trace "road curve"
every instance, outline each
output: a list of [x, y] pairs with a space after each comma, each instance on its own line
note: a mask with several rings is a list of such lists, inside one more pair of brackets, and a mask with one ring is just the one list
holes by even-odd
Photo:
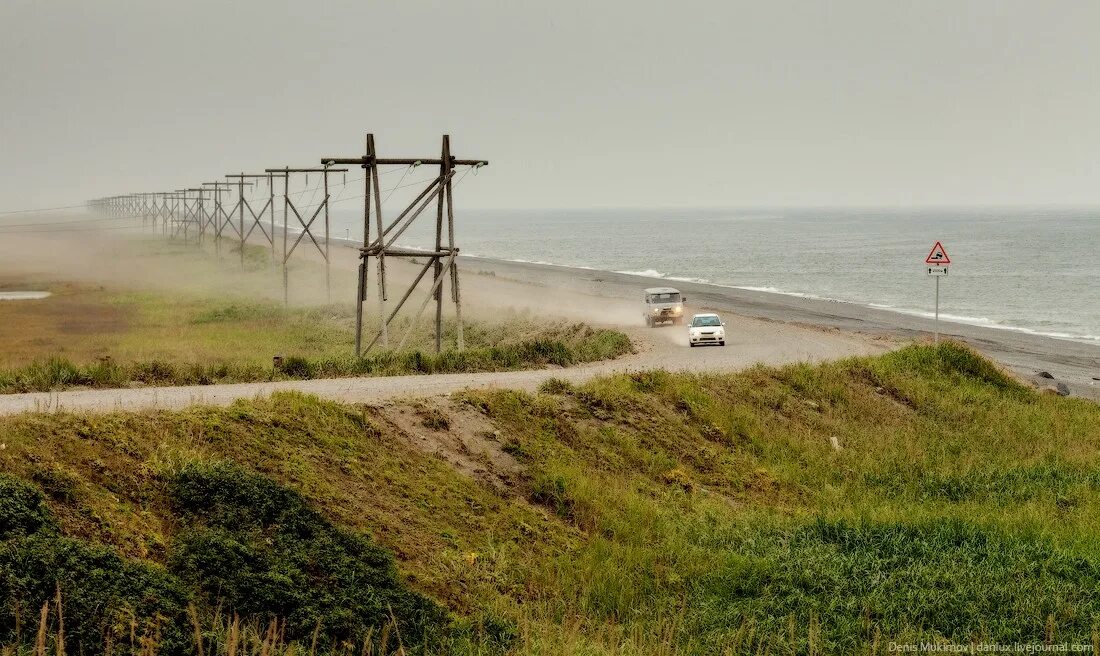
[[879, 353], [889, 348], [889, 344], [853, 334], [735, 317], [730, 319], [731, 334], [737, 335], [726, 347], [688, 348], [681, 330], [627, 330], [638, 349], [637, 353], [615, 360], [565, 368], [496, 372], [323, 379], [213, 385], [111, 389], [84, 389], [55, 392], [0, 395], [0, 416], [28, 412], [103, 412], [154, 409], [178, 409], [194, 405], [226, 406], [237, 400], [269, 396], [272, 392], [292, 390], [342, 402], [379, 402], [394, 398], [436, 396], [464, 389], [509, 388], [532, 391], [548, 378], [555, 377], [579, 383], [599, 375], [658, 368], [674, 371], [733, 371], [760, 363], [775, 365], [801, 361], [818, 361], [848, 356]]

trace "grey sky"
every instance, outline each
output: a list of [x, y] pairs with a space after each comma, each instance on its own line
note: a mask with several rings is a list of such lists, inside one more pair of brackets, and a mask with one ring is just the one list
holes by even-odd
[[112, 193], [180, 188], [236, 171], [318, 163], [320, 156], [360, 154], [364, 132], [375, 131], [381, 155], [412, 156], [437, 152], [439, 134], [450, 131], [457, 156], [490, 158], [492, 167], [464, 185], [458, 203], [470, 207], [997, 204], [1100, 203], [1100, 1], [1078, 1], [655, 2], [650, 0], [432, 3], [413, 0], [384, 2], [240, 1], [2, 0], [0, 47], [0, 210], [70, 203]]

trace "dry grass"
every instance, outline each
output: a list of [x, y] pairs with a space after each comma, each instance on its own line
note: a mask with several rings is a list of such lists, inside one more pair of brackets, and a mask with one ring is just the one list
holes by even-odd
[[[69, 284], [47, 299], [7, 304], [2, 309], [11, 311], [11, 321], [0, 322], [0, 361], [10, 365], [0, 368], [0, 393], [44, 391], [74, 387], [123, 387], [131, 385], [187, 385], [343, 376], [502, 370], [578, 363], [618, 357], [633, 349], [628, 338], [618, 331], [592, 329], [583, 324], [535, 320], [518, 314], [500, 317], [497, 324], [465, 323], [465, 351], [449, 349], [440, 354], [432, 353], [434, 338], [426, 322], [415, 327], [408, 348], [401, 352], [380, 352], [361, 359], [354, 358], [354, 313], [349, 306], [286, 308], [276, 303], [248, 302], [233, 299], [75, 288]], [[445, 323], [445, 344], [454, 345], [456, 325]], [[281, 357], [281, 365], [272, 364], [275, 354]], [[92, 321], [88, 330], [82, 328], [84, 320]]]
[[[286, 640], [285, 621], [273, 619], [265, 623], [258, 621], [245, 622], [236, 614], [229, 616], [218, 614], [206, 625], [201, 624], [195, 606], [189, 606], [189, 615], [193, 631], [190, 647], [197, 656], [234, 656], [246, 654], [260, 656], [314, 656], [318, 654], [319, 624], [308, 644]], [[60, 604], [61, 593], [59, 588], [56, 604], [45, 603], [41, 609], [36, 638], [30, 652], [37, 656], [66, 656], [66, 643], [63, 625], [64, 617]], [[359, 645], [347, 644], [330, 653], [351, 656], [369, 656], [407, 653], [394, 622], [383, 627], [377, 641], [372, 633]], [[117, 643], [110, 634], [105, 639], [100, 653], [107, 655], [125, 653], [141, 656], [156, 656], [164, 651], [156, 635], [141, 635], [131, 631], [129, 642]], [[10, 656], [22, 653], [17, 645], [0, 647], [0, 653]]]

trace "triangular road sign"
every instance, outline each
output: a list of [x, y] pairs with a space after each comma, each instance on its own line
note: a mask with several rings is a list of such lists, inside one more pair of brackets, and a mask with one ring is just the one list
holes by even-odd
[[943, 265], [950, 264], [951, 261], [941, 243], [937, 241], [927, 257], [925, 261], [928, 264], [936, 264]]

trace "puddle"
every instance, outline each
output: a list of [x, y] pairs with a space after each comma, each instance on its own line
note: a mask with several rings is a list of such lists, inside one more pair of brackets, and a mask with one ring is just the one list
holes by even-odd
[[21, 300], [34, 300], [48, 298], [52, 293], [44, 291], [0, 291], [0, 301], [5, 301], [12, 300], [16, 301]]

